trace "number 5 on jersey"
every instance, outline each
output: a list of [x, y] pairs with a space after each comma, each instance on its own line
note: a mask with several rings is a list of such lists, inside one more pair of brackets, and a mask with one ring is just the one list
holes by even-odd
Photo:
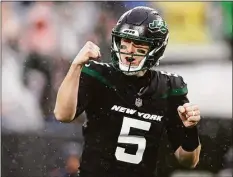
[[136, 128], [142, 130], [149, 131], [151, 124], [152, 123], [125, 117], [124, 117], [122, 126], [120, 134], [118, 138], [118, 143], [130, 144], [134, 144], [138, 145], [138, 148], [136, 154], [130, 154], [125, 152], [125, 148], [119, 147], [116, 148], [115, 157], [116, 155], [117, 160], [135, 164], [139, 164], [142, 160], [144, 151], [145, 151], [146, 145], [146, 139], [143, 137], [136, 136], [132, 135], [129, 135], [130, 130], [131, 126], [132, 128]]

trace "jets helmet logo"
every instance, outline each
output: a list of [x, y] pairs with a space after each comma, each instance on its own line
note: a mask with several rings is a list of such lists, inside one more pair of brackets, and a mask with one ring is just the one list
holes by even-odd
[[149, 28], [153, 30], [156, 29], [157, 29], [162, 33], [164, 34], [168, 31], [166, 22], [161, 19], [157, 19], [159, 20], [153, 20], [153, 22], [151, 23], [149, 23]]

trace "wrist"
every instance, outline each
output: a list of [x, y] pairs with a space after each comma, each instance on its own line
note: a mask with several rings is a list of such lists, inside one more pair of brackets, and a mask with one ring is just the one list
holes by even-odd
[[88, 61], [89, 60], [89, 56], [85, 55], [77, 55], [74, 60], [73, 59], [72, 65], [76, 65], [78, 66], [81, 65], [79, 66], [84, 66], [84, 63], [85, 65]]
[[77, 78], [78, 77], [82, 74], [81, 73], [83, 65], [76, 63], [72, 63], [69, 69], [69, 71], [67, 75], [73, 77]]
[[184, 128], [184, 135], [182, 145], [181, 144], [183, 150], [190, 152], [194, 151], [199, 145], [200, 144], [199, 140], [199, 136], [197, 127], [195, 126], [191, 128]]
[[70, 67], [76, 69], [83, 69], [81, 68], [85, 65], [84, 64], [76, 63], [72, 63]]

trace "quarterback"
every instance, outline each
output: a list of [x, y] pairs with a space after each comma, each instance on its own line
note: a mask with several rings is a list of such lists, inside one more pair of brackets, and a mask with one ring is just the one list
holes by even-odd
[[83, 46], [73, 61], [68, 72], [61, 85], [58, 92], [54, 113], [57, 120], [63, 122], [70, 122], [85, 111], [88, 120], [83, 125], [83, 134], [85, 141], [80, 168], [80, 177], [152, 177], [156, 167], [156, 162], [158, 150], [163, 132], [166, 131], [175, 155], [179, 163], [189, 168], [195, 168], [199, 160], [201, 146], [196, 125], [200, 120], [200, 111], [197, 105], [191, 104], [187, 97], [188, 92], [187, 85], [181, 76], [154, 69], [162, 58], [168, 42], [169, 31], [166, 23], [156, 10], [148, 7], [140, 7], [142, 6], [131, 9], [122, 15], [115, 26], [112, 31], [112, 40], [111, 63], [103, 63], [98, 60], [101, 58], [100, 48], [95, 44], [89, 41]]

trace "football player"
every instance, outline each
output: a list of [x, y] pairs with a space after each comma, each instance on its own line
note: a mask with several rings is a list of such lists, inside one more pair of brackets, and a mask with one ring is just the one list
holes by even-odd
[[200, 120], [200, 111], [197, 105], [189, 103], [187, 96], [187, 86], [182, 77], [178, 75], [151, 69], [159, 64], [159, 60], [163, 57], [164, 52], [168, 42], [168, 36], [169, 32], [166, 23], [156, 10], [146, 7], [136, 7], [123, 14], [112, 31], [112, 54], [110, 63], [97, 62], [101, 56], [99, 47], [90, 41], [85, 44], [72, 63], [68, 72], [58, 91], [56, 103], [54, 112], [57, 120], [68, 123], [85, 111], [87, 119], [83, 126], [83, 133], [85, 140], [84, 150], [82, 156], [82, 161], [80, 167], [80, 177], [152, 177], [156, 167], [156, 161], [158, 149], [160, 144], [163, 131], [166, 130], [175, 155], [179, 162], [186, 167], [193, 168], [198, 164], [201, 146], [196, 125]]

